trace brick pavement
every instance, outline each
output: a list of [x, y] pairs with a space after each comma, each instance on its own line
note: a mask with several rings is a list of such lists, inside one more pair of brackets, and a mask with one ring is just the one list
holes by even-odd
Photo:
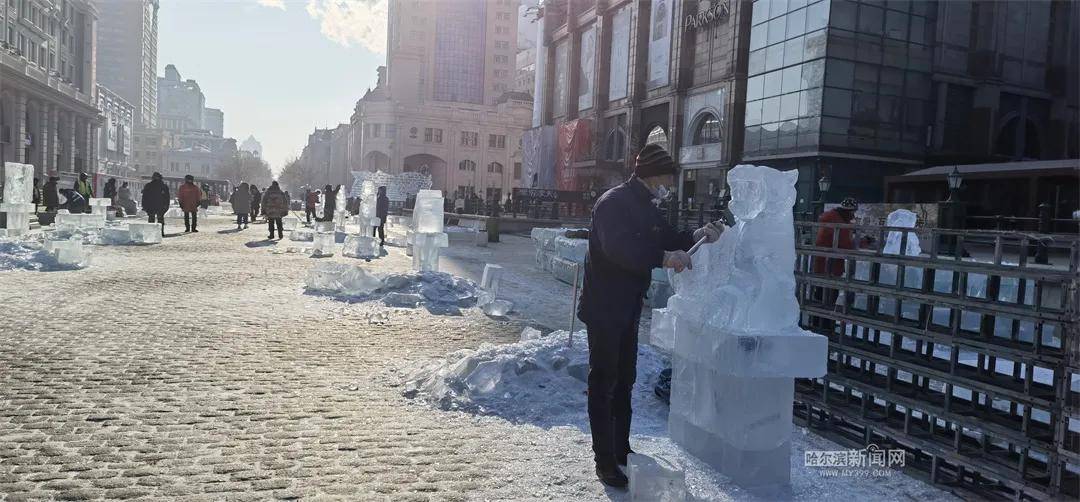
[[[151, 247], [94, 247], [96, 265], [76, 272], [10, 272], [0, 276], [0, 500], [62, 499], [243, 500], [287, 499], [400, 500], [578, 500], [620, 498], [621, 494], [605, 492], [594, 479], [586, 434], [574, 428], [543, 429], [457, 413], [436, 412], [402, 399], [396, 372], [400, 363], [477, 345], [515, 340], [520, 323], [490, 320], [472, 308], [462, 317], [434, 316], [422, 310], [391, 311], [387, 322], [372, 324], [369, 313], [384, 307], [343, 303], [301, 294], [300, 285], [314, 259], [301, 255], [276, 254], [243, 244], [264, 237], [261, 224], [241, 233], [218, 233], [231, 225], [223, 219], [209, 219], [198, 234], [176, 236]], [[408, 260], [394, 248], [389, 256], [371, 263], [373, 267], [405, 269]]]

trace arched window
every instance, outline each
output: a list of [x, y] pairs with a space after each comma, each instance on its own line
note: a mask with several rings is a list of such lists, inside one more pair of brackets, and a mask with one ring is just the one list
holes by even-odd
[[692, 145], [699, 145], [720, 143], [721, 139], [721, 127], [719, 119], [713, 113], [705, 113], [698, 121], [694, 130], [693, 141]]
[[656, 144], [668, 151], [668, 137], [665, 130], [659, 125], [657, 125], [652, 128], [647, 136], [645, 144]]
[[459, 164], [459, 170], [468, 171], [476, 171], [476, 165], [474, 161], [468, 160], [462, 160]]
[[615, 161], [624, 159], [626, 146], [626, 136], [621, 127], [614, 127], [608, 134], [605, 143], [604, 160]]
[[1017, 130], [1020, 125], [1020, 117], [1014, 117], [1008, 121], [999, 133], [995, 146], [995, 153], [1017, 159], [1041, 159], [1041, 152], [1038, 134], [1034, 124], [1031, 120], [1026, 121], [1021, 145], [1017, 145]]
[[503, 173], [503, 167], [501, 163], [495, 162], [491, 162], [488, 167], [488, 173]]

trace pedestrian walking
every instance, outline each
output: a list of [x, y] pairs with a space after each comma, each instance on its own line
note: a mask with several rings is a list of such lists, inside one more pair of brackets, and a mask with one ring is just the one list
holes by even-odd
[[376, 230], [380, 239], [380, 246], [385, 245], [385, 235], [384, 231], [389, 209], [389, 200], [386, 194], [386, 186], [380, 186], [377, 191], [376, 216], [379, 220], [379, 225], [373, 233], [374, 238]]
[[317, 191], [305, 190], [305, 208], [306, 220], [309, 225], [312, 221], [312, 218], [317, 216], [317, 212], [316, 210], [318, 203], [319, 193], [318, 189]]
[[260, 191], [253, 183], [250, 187], [251, 199], [250, 223], [255, 223], [260, 213], [261, 201], [261, 195]]
[[42, 192], [42, 203], [44, 204], [46, 212], [55, 212], [60, 206], [59, 200], [58, 183], [61, 178], [54, 176], [50, 176], [47, 182], [43, 185]]
[[202, 192], [202, 196], [200, 200], [200, 207], [205, 210], [209, 208], [210, 202], [210, 188], [208, 184], [204, 183], [200, 186]]
[[652, 269], [660, 267], [673, 269], [678, 272], [691, 266], [691, 259], [687, 252], [698, 239], [705, 238], [711, 242], [719, 237], [720, 229], [711, 223], [691, 233], [677, 231], [663, 218], [654, 201], [665, 199], [678, 171], [670, 155], [662, 147], [650, 143], [638, 153], [633, 175], [626, 181], [603, 194], [593, 208], [582, 294], [577, 314], [587, 327], [589, 352], [588, 407], [596, 474], [605, 485], [624, 488], [629, 481], [617, 465], [626, 465], [628, 453], [633, 453], [629, 443], [631, 420], [631, 391], [635, 380], [639, 322], [644, 296], [648, 288]]
[[74, 190], [80, 194], [87, 202], [85, 212], [90, 212], [89, 200], [94, 197], [94, 192], [92, 184], [89, 180], [88, 176], [85, 172], [81, 172], [78, 179], [74, 182]]
[[251, 194], [249, 185], [243, 181], [230, 198], [230, 202], [237, 217], [237, 230], [246, 229], [248, 226], [248, 219], [251, 208]]
[[148, 223], [160, 222], [162, 230], [162, 236], [165, 236], [165, 221], [164, 216], [170, 205], [170, 192], [168, 187], [164, 182], [162, 176], [159, 172], [152, 173], [152, 180], [145, 185], [142, 190], [142, 203], [143, 209], [148, 215]]
[[275, 226], [277, 230], [278, 239], [283, 239], [283, 227], [282, 218], [288, 215], [290, 202], [285, 192], [281, 191], [278, 182], [274, 181], [270, 186], [263, 194], [261, 204], [264, 214], [266, 215], [269, 231], [268, 239], [273, 239]]
[[203, 197], [201, 189], [194, 182], [194, 177], [190, 174], [185, 176], [185, 181], [178, 190], [178, 194], [179, 204], [184, 213], [185, 233], [190, 232], [197, 233], [197, 220], [199, 205]]
[[117, 193], [117, 204], [122, 210], [121, 217], [123, 214], [134, 215], [137, 211], [137, 207], [132, 197], [131, 190], [127, 182], [123, 182]]
[[114, 178], [109, 178], [104, 187], [103, 192], [103, 197], [110, 199], [110, 206], [116, 206], [117, 186], [117, 180]]
[[336, 209], [336, 197], [339, 190], [343, 187], [339, 184], [336, 190], [328, 183], [324, 188], [323, 194], [324, 198], [323, 215], [322, 221], [333, 221], [333, 216]]
[[[837, 229], [832, 226], [820, 226], [815, 239], [815, 246], [827, 248], [833, 248], [834, 232], [840, 232], [836, 237], [836, 248], [841, 250], [848, 249], [854, 249], [856, 245], [852, 228], [845, 228]], [[839, 206], [824, 212], [819, 218], [819, 223], [838, 224], [850, 224], [853, 220], [858, 207], [856, 199], [848, 197], [841, 202]], [[835, 277], [843, 276], [845, 272], [845, 260], [841, 258], [828, 258], [820, 256], [814, 256], [811, 269], [814, 274]], [[838, 289], [823, 287], [814, 287], [812, 293], [813, 299], [821, 302], [826, 309], [830, 309], [835, 306], [839, 293]], [[822, 332], [831, 333], [835, 328], [836, 320], [815, 316], [810, 316], [810, 323], [812, 327]]]

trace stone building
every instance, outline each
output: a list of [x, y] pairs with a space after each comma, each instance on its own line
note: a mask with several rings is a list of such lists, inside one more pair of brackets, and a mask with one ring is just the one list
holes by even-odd
[[99, 82], [136, 107], [136, 126], [142, 128], [152, 128], [157, 126], [157, 86], [158, 18], [159, 0], [135, 0], [115, 1], [97, 2], [100, 12], [97, 34], [97, 59]]
[[0, 47], [0, 160], [33, 164], [38, 178], [54, 172], [70, 183], [81, 170], [94, 175], [99, 187], [104, 182], [96, 179], [96, 134], [102, 120], [96, 100], [95, 34], [98, 12], [94, 2], [86, 0], [8, 0], [0, 11], [0, 25], [4, 30]]
[[521, 136], [531, 114], [531, 97], [526, 93], [511, 91], [516, 74], [516, 55], [518, 51], [518, 4], [516, 0], [470, 0], [462, 2], [390, 0], [387, 66], [380, 68], [377, 84], [358, 101], [350, 122], [349, 168], [392, 172], [421, 171], [432, 175], [433, 187], [448, 193], [474, 192], [488, 200], [504, 198], [521, 181]]
[[239, 149], [242, 151], [246, 151], [258, 157], [261, 157], [263, 148], [261, 143], [252, 135], [249, 135], [249, 137], [241, 143]]
[[165, 75], [158, 78], [158, 101], [159, 127], [166, 130], [179, 131], [197, 129], [204, 129], [203, 118], [205, 106], [205, 97], [198, 83], [194, 79], [183, 80], [175, 65], [170, 64], [165, 67]]
[[656, 0], [652, 2], [620, 2], [574, 1], [543, 6], [537, 27], [539, 38], [533, 128], [526, 137], [528, 156], [527, 177], [536, 180], [539, 187], [566, 190], [596, 190], [613, 186], [628, 177], [635, 152], [649, 142], [664, 145], [683, 166], [680, 183], [684, 200], [703, 201], [718, 194], [726, 171], [740, 155], [742, 127], [731, 127], [742, 122], [750, 1], [687, 1]]
[[132, 157], [133, 138], [138, 111], [136, 107], [103, 85], [97, 85], [97, 105], [104, 117], [102, 124], [97, 130], [96, 146], [98, 171], [100, 178], [106, 181], [110, 178], [116, 178], [118, 183], [127, 182], [132, 183], [132, 189], [140, 187], [140, 179]]
[[223, 137], [224, 125], [224, 114], [221, 109], [213, 108], [204, 108], [203, 113], [203, 128], [212, 134], [219, 137]]

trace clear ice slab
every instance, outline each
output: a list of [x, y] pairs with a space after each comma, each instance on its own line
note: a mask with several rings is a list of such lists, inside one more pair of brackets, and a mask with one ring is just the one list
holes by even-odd
[[480, 287], [489, 293], [493, 298], [498, 296], [499, 287], [503, 273], [504, 268], [500, 265], [487, 263], [484, 268], [480, 285]]
[[641, 454], [633, 453], [628, 456], [627, 461], [626, 473], [629, 479], [629, 490], [631, 502], [683, 502], [687, 500], [688, 494], [686, 485], [685, 474], [670, 462], [664, 459], [651, 457]]
[[436, 233], [443, 232], [444, 228], [444, 200], [442, 196], [442, 192], [438, 190], [420, 190], [417, 196], [413, 211], [414, 219], [414, 231], [421, 233]]
[[418, 271], [438, 271], [440, 252], [441, 248], [447, 247], [449, 243], [447, 234], [442, 232], [436, 233], [412, 233], [413, 241], [413, 268]]
[[84, 265], [87, 259], [87, 254], [80, 239], [68, 240], [46, 241], [46, 248], [52, 252], [59, 264], [70, 266], [80, 266]]
[[336, 246], [336, 233], [332, 231], [328, 232], [316, 232], [313, 239], [313, 254], [319, 256], [331, 256], [334, 254]]
[[132, 222], [128, 226], [131, 242], [137, 244], [154, 244], [162, 242], [161, 227], [158, 223], [140, 223]]
[[380, 256], [379, 241], [374, 237], [363, 235], [350, 234], [344, 240], [342, 253], [344, 256], [356, 258], [374, 258]]

